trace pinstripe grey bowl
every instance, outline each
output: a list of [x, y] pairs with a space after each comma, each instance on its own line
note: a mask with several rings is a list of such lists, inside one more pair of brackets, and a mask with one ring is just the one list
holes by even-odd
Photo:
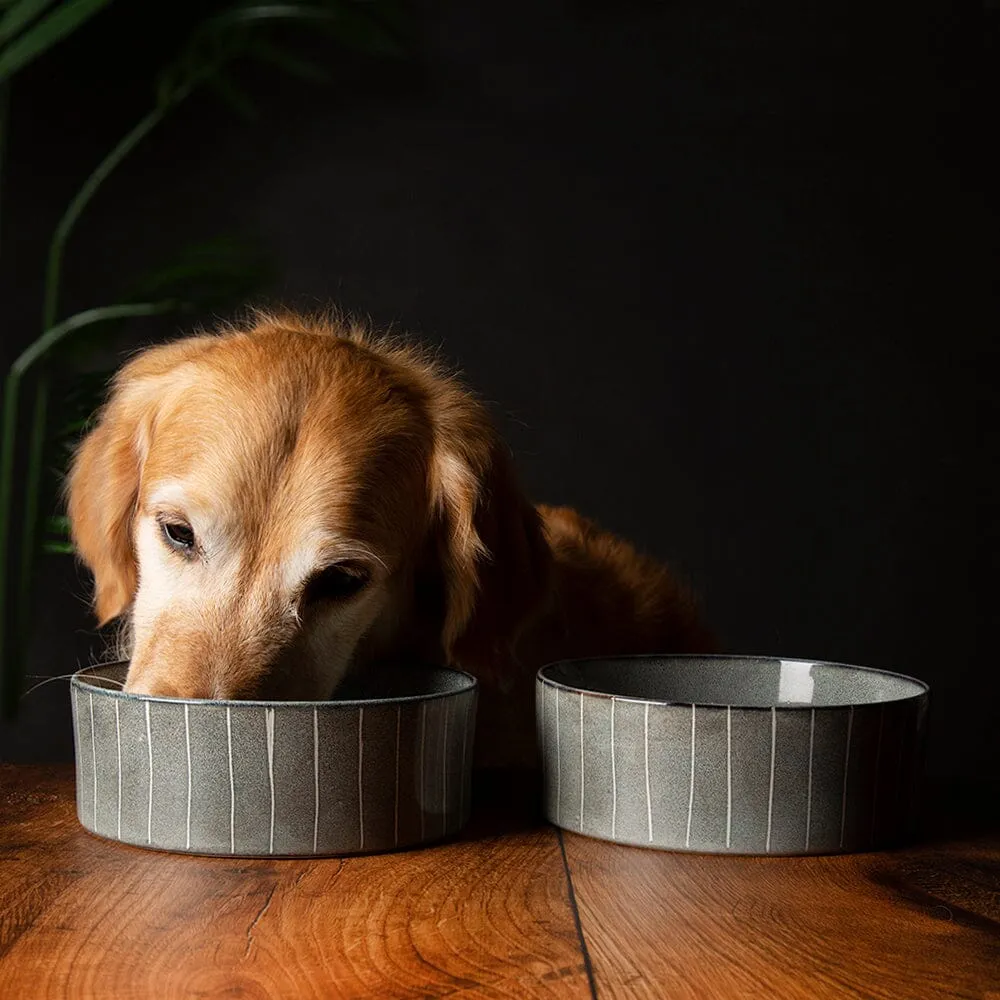
[[834, 663], [761, 657], [676, 655], [566, 661], [543, 667], [536, 680], [536, 711], [544, 770], [546, 815], [554, 824], [586, 835], [641, 846], [714, 853], [796, 855], [869, 850], [897, 843], [910, 832], [924, 749], [929, 688], [922, 682], [899, 674]]
[[92, 833], [126, 843], [163, 850], [227, 856], [316, 856], [402, 849], [455, 834], [468, 819], [477, 683], [469, 674], [446, 669], [416, 668], [381, 671], [359, 680], [332, 702], [205, 701], [134, 695], [120, 690], [128, 664], [83, 669], [72, 677], [71, 692], [75, 734], [77, 811], [81, 824]]

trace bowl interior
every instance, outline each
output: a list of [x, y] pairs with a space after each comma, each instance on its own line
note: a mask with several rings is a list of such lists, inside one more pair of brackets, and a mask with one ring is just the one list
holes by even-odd
[[317, 702], [265, 701], [245, 701], [235, 702], [154, 697], [131, 694], [121, 691], [129, 667], [126, 662], [88, 668], [75, 674], [76, 681], [86, 687], [116, 692], [120, 697], [141, 700], [170, 701], [190, 701], [199, 705], [256, 704], [279, 708], [283, 706], [323, 705], [362, 702], [367, 704], [423, 700], [459, 694], [475, 687], [477, 682], [471, 675], [455, 670], [435, 667], [415, 666], [384, 666], [345, 680], [331, 699]]
[[918, 697], [928, 690], [922, 682], [902, 675], [860, 667], [816, 661], [744, 656], [695, 656], [691, 655], [567, 661], [545, 666], [539, 674], [546, 681], [591, 693], [652, 702], [770, 708], [776, 706], [843, 706], [889, 702]]

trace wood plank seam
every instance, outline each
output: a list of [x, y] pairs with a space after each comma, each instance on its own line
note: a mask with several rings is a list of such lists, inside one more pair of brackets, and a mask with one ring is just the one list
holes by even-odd
[[590, 994], [593, 1000], [598, 1000], [598, 996], [595, 977], [591, 959], [584, 934], [566, 851], [562, 829], [556, 827], [556, 832], [561, 854], [566, 882], [569, 902], [574, 921], [581, 953], [587, 977]]

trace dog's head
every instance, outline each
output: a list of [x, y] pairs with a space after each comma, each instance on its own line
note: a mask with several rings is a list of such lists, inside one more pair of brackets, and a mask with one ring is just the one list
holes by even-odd
[[142, 352], [121, 370], [98, 422], [79, 447], [68, 482], [69, 512], [77, 551], [94, 573], [96, 612], [101, 622], [128, 615], [133, 645], [127, 688], [136, 692], [192, 697], [324, 698], [353, 667], [396, 656], [432, 657], [486, 672], [505, 657], [544, 594], [549, 555], [537, 514], [517, 489], [508, 457], [481, 405], [413, 350], [368, 340], [361, 332], [290, 320], [262, 319], [249, 330], [186, 339]]

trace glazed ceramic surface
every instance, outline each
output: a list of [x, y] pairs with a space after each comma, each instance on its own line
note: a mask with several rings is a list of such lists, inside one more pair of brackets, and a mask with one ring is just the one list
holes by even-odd
[[467, 820], [477, 691], [475, 678], [457, 671], [417, 668], [381, 673], [350, 690], [350, 700], [308, 702], [199, 701], [131, 695], [120, 690], [128, 665], [89, 668], [74, 675], [71, 691], [75, 730], [78, 819], [94, 834], [135, 845], [173, 851], [232, 856], [310, 856], [390, 850], [437, 840], [457, 832]]
[[833, 663], [758, 657], [670, 656], [568, 661], [545, 666], [537, 675], [536, 708], [545, 778], [545, 810], [551, 823], [586, 835], [635, 845], [714, 853], [796, 855], [868, 850], [900, 842], [910, 829], [924, 750], [928, 689], [922, 682], [898, 674]]

